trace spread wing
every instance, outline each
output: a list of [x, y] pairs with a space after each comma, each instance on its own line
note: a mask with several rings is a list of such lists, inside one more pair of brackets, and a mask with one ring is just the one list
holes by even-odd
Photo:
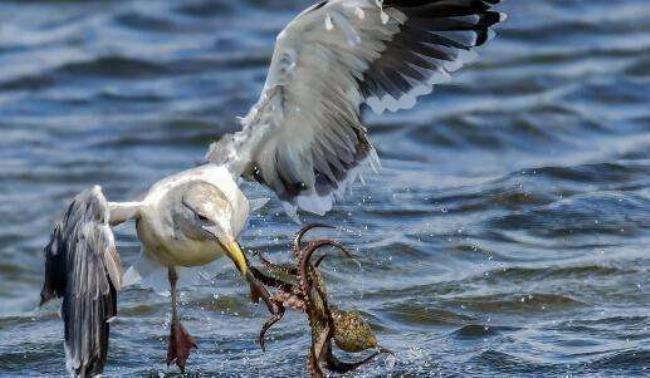
[[328, 0], [311, 7], [298, 16], [279, 35], [266, 83], [259, 101], [242, 121], [243, 131], [228, 136], [212, 146], [207, 158], [214, 163], [230, 165], [233, 171], [254, 178], [272, 189], [283, 201], [308, 211], [323, 214], [331, 208], [334, 197], [341, 194], [348, 183], [357, 177], [359, 167], [376, 161], [376, 155], [361, 121], [360, 108], [364, 103], [377, 113], [410, 108], [415, 104], [417, 97], [431, 92], [433, 85], [447, 79], [450, 73], [460, 68], [471, 54], [474, 47], [484, 44], [490, 37], [490, 27], [504, 19], [504, 15], [489, 9], [501, 0]]
[[109, 320], [117, 314], [117, 292], [121, 287], [122, 270], [110, 224], [109, 206], [100, 187], [94, 187], [77, 195], [60, 221], [56, 223], [49, 243], [45, 249], [45, 280], [41, 294], [41, 305], [56, 297], [63, 298], [62, 309], [65, 331], [65, 349], [68, 367], [75, 376], [93, 376], [101, 374], [106, 360], [109, 335]]

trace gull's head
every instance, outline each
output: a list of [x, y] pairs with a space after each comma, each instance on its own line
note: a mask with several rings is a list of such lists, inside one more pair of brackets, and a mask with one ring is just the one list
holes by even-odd
[[231, 226], [231, 222], [233, 215], [233, 208], [231, 203], [222, 191], [214, 185], [200, 181], [188, 183], [182, 190], [179, 203], [175, 205], [174, 221], [184, 235], [190, 239], [200, 241], [211, 241], [217, 243], [234, 263], [242, 274], [247, 274], [247, 264], [246, 259], [237, 242]]

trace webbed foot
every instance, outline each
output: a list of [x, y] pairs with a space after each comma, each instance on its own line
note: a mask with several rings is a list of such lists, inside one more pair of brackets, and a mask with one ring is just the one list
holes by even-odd
[[168, 366], [174, 363], [179, 367], [182, 372], [184, 372], [186, 364], [191, 352], [192, 348], [198, 349], [195, 338], [190, 335], [180, 322], [172, 322], [167, 355], [167, 364]]

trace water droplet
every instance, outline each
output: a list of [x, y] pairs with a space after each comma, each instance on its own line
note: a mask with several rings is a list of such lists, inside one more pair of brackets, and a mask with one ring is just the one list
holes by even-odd
[[397, 362], [397, 358], [393, 355], [388, 355], [385, 360], [385, 368], [388, 370], [393, 370]]

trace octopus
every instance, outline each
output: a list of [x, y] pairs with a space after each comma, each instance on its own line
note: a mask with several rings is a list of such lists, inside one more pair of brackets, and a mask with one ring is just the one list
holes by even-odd
[[[321, 224], [311, 224], [300, 230], [295, 236], [292, 249], [296, 265], [281, 265], [273, 263], [258, 253], [259, 258], [268, 274], [255, 267], [251, 267], [251, 271], [255, 278], [267, 286], [275, 288], [275, 292], [269, 298], [274, 303], [272, 315], [263, 325], [259, 335], [260, 346], [265, 350], [265, 336], [268, 330], [283, 318], [286, 308], [306, 314], [311, 330], [311, 342], [307, 362], [308, 373], [313, 377], [325, 377], [324, 368], [331, 372], [344, 374], [365, 365], [381, 354], [394, 354], [389, 350], [380, 346], [372, 329], [365, 319], [355, 311], [347, 311], [330, 305], [323, 277], [319, 269], [327, 254], [322, 255], [315, 262], [311, 261], [316, 252], [325, 247], [332, 247], [339, 250], [346, 256], [350, 258], [354, 256], [339, 242], [329, 239], [312, 240], [303, 245], [303, 239], [306, 233], [315, 228], [332, 228]], [[374, 350], [373, 354], [355, 362], [341, 361], [334, 353], [334, 344], [344, 352], [353, 353]]]

